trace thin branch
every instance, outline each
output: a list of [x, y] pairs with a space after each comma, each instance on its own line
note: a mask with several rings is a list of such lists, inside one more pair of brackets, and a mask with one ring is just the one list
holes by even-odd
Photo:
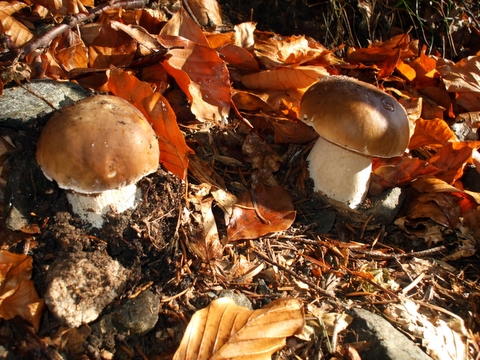
[[106, 3], [88, 11], [88, 13], [81, 13], [66, 17], [63, 23], [54, 27], [41, 36], [32, 40], [23, 48], [23, 52], [27, 55], [39, 48], [47, 47], [55, 38], [72, 28], [82, 23], [92, 20], [103, 12], [109, 10], [122, 8], [125, 9], [133, 9], [145, 7], [148, 1], [149, 0], [125, 0], [112, 3]]

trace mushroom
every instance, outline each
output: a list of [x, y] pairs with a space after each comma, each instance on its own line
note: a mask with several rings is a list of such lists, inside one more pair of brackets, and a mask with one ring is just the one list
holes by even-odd
[[314, 145], [308, 157], [310, 175], [314, 183], [314, 190], [338, 202], [345, 204], [354, 209], [364, 200], [369, 187], [372, 163], [372, 157], [392, 157], [402, 155], [407, 148], [410, 136], [409, 123], [406, 111], [396, 99], [372, 85], [344, 76], [330, 76], [320, 80], [309, 88], [302, 97], [300, 108], [300, 119], [315, 129], [320, 136]]
[[48, 180], [55, 180], [60, 188], [68, 190], [67, 197], [75, 213], [95, 227], [102, 227], [105, 215], [110, 209], [120, 213], [128, 209], [134, 209], [141, 200], [141, 191], [136, 184], [143, 177], [157, 170], [159, 162], [159, 146], [154, 130], [140, 111], [127, 101], [118, 97], [106, 95], [97, 95], [83, 100], [61, 110], [49, 119], [39, 138], [36, 151], [36, 159]]

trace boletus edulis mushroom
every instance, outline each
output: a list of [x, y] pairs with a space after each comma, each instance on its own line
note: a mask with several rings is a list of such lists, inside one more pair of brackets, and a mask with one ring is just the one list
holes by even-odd
[[60, 188], [67, 190], [67, 197], [75, 213], [95, 227], [102, 227], [105, 214], [110, 210], [120, 212], [135, 208], [141, 200], [141, 192], [136, 184], [143, 177], [157, 170], [159, 162], [159, 145], [154, 130], [141, 112], [126, 100], [111, 95], [98, 95], [83, 100], [65, 108], [53, 115], [48, 121], [40, 136], [36, 151], [36, 159], [48, 180], [55, 180]]
[[307, 157], [310, 176], [313, 180], [315, 190], [334, 200], [347, 205], [352, 209], [357, 207], [364, 199], [367, 193], [371, 175], [372, 157], [392, 157], [402, 155], [407, 148], [410, 136], [409, 123], [406, 111], [400, 103], [393, 97], [372, 85], [346, 76], [330, 76], [321, 79], [307, 90], [302, 98], [300, 108], [300, 119], [315, 129], [320, 136]]

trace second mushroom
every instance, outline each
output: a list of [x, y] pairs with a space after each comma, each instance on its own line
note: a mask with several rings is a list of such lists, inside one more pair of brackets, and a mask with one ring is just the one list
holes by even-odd
[[410, 136], [409, 122], [406, 111], [396, 99], [372, 85], [344, 76], [331, 76], [322, 79], [310, 87], [302, 97], [300, 109], [300, 119], [314, 128], [320, 136], [314, 145], [308, 157], [310, 177], [313, 179], [315, 191], [319, 192], [334, 200], [347, 205], [352, 209], [357, 207], [365, 198], [369, 187], [372, 165], [372, 157], [392, 157], [402, 155], [407, 148]]

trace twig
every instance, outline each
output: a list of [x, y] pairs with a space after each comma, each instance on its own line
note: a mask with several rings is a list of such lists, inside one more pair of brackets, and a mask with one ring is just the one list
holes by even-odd
[[88, 11], [88, 13], [81, 13], [65, 18], [64, 22], [54, 27], [41, 36], [33, 40], [23, 47], [23, 52], [27, 55], [39, 48], [48, 46], [54, 39], [63, 33], [76, 26], [92, 19], [103, 12], [109, 10], [122, 8], [125, 9], [134, 9], [143, 7], [147, 4], [148, 0], [124, 0], [111, 3], [106, 3]]
[[293, 271], [273, 261], [259, 251], [257, 250], [252, 251], [259, 257], [261, 258], [272, 265], [275, 266], [291, 275], [304, 283], [305, 283], [319, 293], [330, 298], [335, 298], [335, 295], [322, 289], [315, 284], [308, 280], [303, 278]]

